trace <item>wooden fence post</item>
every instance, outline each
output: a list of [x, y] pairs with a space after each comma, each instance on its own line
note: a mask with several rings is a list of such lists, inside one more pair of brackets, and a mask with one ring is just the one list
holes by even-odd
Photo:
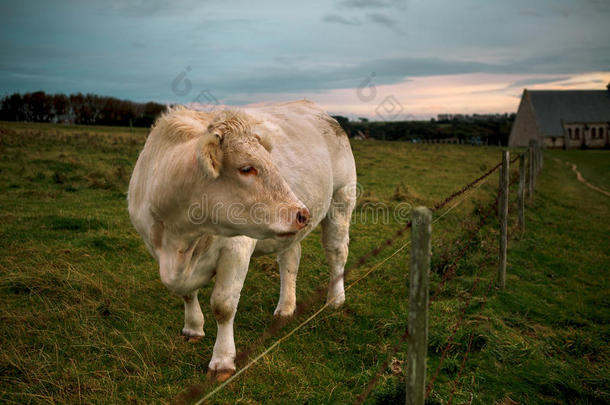
[[543, 149], [544, 145], [544, 142], [540, 144], [540, 166], [539, 171], [542, 172], [542, 169], [544, 165], [544, 153], [541, 151], [545, 150]]
[[538, 180], [538, 163], [540, 163], [540, 161], [538, 157], [538, 141], [534, 141], [534, 188], [536, 185], [536, 180]]
[[526, 179], [525, 166], [525, 154], [521, 153], [519, 157], [519, 171], [518, 194], [518, 226], [522, 233], [525, 229], [524, 207], [525, 203], [525, 183]]
[[534, 151], [535, 144], [535, 140], [530, 140], [529, 144], [528, 155], [529, 176], [528, 187], [528, 199], [533, 200], [534, 193], [535, 173], [535, 149]]
[[507, 244], [507, 228], [508, 206], [509, 173], [509, 151], [503, 151], [502, 156], [502, 163], [499, 182], [499, 194], [498, 207], [500, 226], [499, 256], [498, 275], [498, 284], [501, 289], [505, 288], [506, 280], [506, 266]]
[[427, 353], [428, 337], [429, 278], [431, 255], [431, 229], [432, 213], [427, 207], [418, 207], [413, 210], [412, 217], [411, 259], [410, 276], [408, 324], [408, 339], [406, 394], [406, 405], [423, 405], [425, 400], [426, 357]]
[[537, 168], [536, 177], [537, 177], [541, 170], [541, 152], [542, 148], [541, 145], [541, 141], [537, 141], [536, 145], [537, 151], [537, 162], [536, 160]]

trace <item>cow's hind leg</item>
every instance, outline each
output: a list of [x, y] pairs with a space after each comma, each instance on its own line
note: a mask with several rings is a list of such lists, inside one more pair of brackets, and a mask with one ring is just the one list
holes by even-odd
[[292, 316], [296, 308], [296, 281], [301, 253], [300, 241], [291, 245], [290, 247], [279, 254], [277, 260], [279, 264], [281, 284], [279, 301], [273, 315], [280, 317], [288, 317]]
[[345, 302], [344, 281], [344, 267], [348, 256], [349, 230], [351, 216], [355, 203], [355, 199], [353, 191], [353, 187], [347, 186], [337, 190], [333, 195], [333, 198], [327, 215], [322, 222], [322, 240], [328, 263], [330, 267], [330, 281], [327, 296], [327, 303], [334, 307], [338, 307]]
[[185, 312], [185, 320], [184, 327], [182, 330], [182, 335], [188, 338], [189, 342], [195, 342], [201, 339], [204, 335], [203, 327], [204, 325], [204, 318], [197, 296], [197, 289], [193, 292], [183, 296]]

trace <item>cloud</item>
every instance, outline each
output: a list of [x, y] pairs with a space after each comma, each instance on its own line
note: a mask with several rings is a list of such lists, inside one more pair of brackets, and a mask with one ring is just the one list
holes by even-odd
[[331, 14], [324, 16], [323, 20], [324, 22], [333, 23], [337, 23], [346, 25], [350, 25], [354, 26], [358, 25], [362, 25], [362, 22], [360, 20], [352, 18], [353, 19], [349, 19], [343, 16], [335, 14]]
[[530, 9], [523, 9], [518, 12], [519, 15], [522, 16], [535, 17], [539, 17], [542, 15], [538, 12]]
[[403, 81], [410, 76], [419, 76], [455, 74], [489, 70], [490, 66], [479, 63], [427, 58], [384, 58], [365, 61], [350, 65], [334, 66], [320, 66], [315, 68], [305, 69], [277, 65], [257, 70], [258, 74], [249, 74], [233, 80], [221, 79], [215, 81], [215, 86], [212, 90], [220, 95], [247, 92], [275, 93], [308, 91], [313, 92], [325, 92], [332, 89], [357, 87], [367, 77], [374, 71], [375, 85], [391, 84]]
[[610, 46], [605, 45], [596, 47], [584, 47], [570, 48], [566, 47], [560, 50], [553, 51], [519, 59], [499, 65], [497, 69], [504, 73], [529, 73], [552, 74], [570, 74], [581, 71], [607, 71], [610, 64]]
[[118, 14], [133, 17], [148, 17], [161, 15], [165, 16], [170, 15], [181, 15], [184, 9], [192, 11], [198, 8], [202, 4], [194, 0], [181, 0], [177, 1], [155, 0], [133, 0], [129, 1], [121, 0], [106, 0], [98, 4], [98, 12], [101, 14]]
[[587, 85], [593, 82], [594, 83], [599, 83], [603, 81], [597, 80], [591, 80], [589, 81], [574, 81], [563, 83], [559, 83], [556, 85], [563, 87], [567, 87], [582, 86]]
[[579, 53], [575, 50], [566, 50], [575, 54], [568, 59], [563, 53], [507, 61], [503, 63], [486, 63], [473, 60], [469, 61], [438, 58], [405, 57], [364, 60], [358, 63], [338, 65], [324, 65], [306, 68], [299, 68], [292, 65], [276, 64], [255, 70], [256, 73], [249, 73], [229, 79], [222, 77], [212, 80], [213, 86], [211, 90], [220, 97], [245, 93], [267, 93], [298, 92], [323, 93], [334, 89], [355, 88], [374, 72], [374, 85], [389, 85], [402, 82], [409, 78], [436, 76], [485, 73], [490, 74], [534, 74], [556, 75], [550, 78], [526, 79], [512, 83], [510, 87], [515, 88], [560, 80], [578, 70], [582, 71], [582, 55], [598, 54], [598, 58], [588, 58], [592, 63], [588, 71], [605, 71], [610, 64], [609, 49], [583, 50]]
[[344, 0], [339, 2], [340, 7], [361, 9], [366, 8], [386, 8], [398, 5], [402, 3], [406, 4], [406, 0], [385, 0]]
[[569, 76], [560, 76], [562, 77], [540, 78], [533, 78], [523, 79], [512, 83], [507, 87], [514, 88], [521, 88], [526, 87], [532, 85], [549, 83], [567, 80], [569, 79]]
[[397, 25], [397, 21], [385, 15], [377, 13], [371, 13], [367, 14], [367, 20], [371, 22], [392, 28], [396, 27]]
[[589, 5], [596, 11], [598, 11], [606, 13], [610, 13], [610, 4], [605, 0], [588, 0]]

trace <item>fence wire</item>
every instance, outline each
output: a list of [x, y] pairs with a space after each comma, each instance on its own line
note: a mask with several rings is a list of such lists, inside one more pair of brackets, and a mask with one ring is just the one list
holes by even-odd
[[471, 232], [469, 237], [464, 245], [456, 255], [451, 265], [444, 271], [440, 281], [437, 285], [431, 298], [430, 299], [430, 303], [434, 302], [442, 291], [446, 283], [454, 277], [460, 260], [465, 256], [472, 246], [476, 239], [481, 229], [485, 224], [487, 220], [495, 211], [494, 209], [497, 204], [497, 198], [488, 207], [485, 211], [483, 216], [480, 219], [476, 229]]
[[460, 195], [464, 193], [489, 176], [493, 173], [500, 168], [502, 163], [501, 162], [476, 179], [450, 195], [443, 200], [435, 204], [432, 211], [436, 211], [440, 209], [454, 199]]

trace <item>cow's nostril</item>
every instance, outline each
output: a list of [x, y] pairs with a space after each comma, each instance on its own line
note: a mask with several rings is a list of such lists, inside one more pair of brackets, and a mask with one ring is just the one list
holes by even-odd
[[297, 224], [301, 225], [299, 226], [304, 226], [308, 223], [310, 215], [308, 209], [304, 208], [297, 211], [296, 218]]

